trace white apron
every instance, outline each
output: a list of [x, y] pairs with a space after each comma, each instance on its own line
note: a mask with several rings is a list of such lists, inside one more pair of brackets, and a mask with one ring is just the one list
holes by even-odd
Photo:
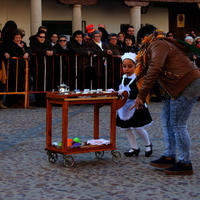
[[[133, 105], [135, 101], [136, 100], [131, 99], [127, 99], [126, 103], [119, 109], [118, 110], [118, 115], [121, 120], [128, 120], [132, 117], [134, 113], [136, 108], [133, 108], [131, 111], [130, 109]], [[122, 82], [119, 87], [119, 90], [125, 90], [129, 92], [130, 91], [131, 91], [130, 87], [128, 86], [135, 80], [136, 76], [135, 74], [134, 74], [127, 78], [131, 78], [131, 80], [128, 85], [124, 86], [124, 79], [128, 77], [125, 75], [122, 76]]]

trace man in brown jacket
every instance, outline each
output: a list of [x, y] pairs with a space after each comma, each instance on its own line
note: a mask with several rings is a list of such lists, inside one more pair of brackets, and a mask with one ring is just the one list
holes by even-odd
[[[156, 81], [158, 81], [166, 93], [166, 97], [162, 113], [162, 124], [163, 128], [165, 149], [162, 157], [156, 160], [150, 162], [150, 165], [156, 167], [165, 169], [163, 173], [175, 175], [189, 175], [193, 174], [193, 170], [191, 162], [191, 150], [190, 137], [187, 128], [187, 121], [193, 106], [200, 95], [200, 73], [198, 68], [191, 62], [186, 54], [186, 48], [174, 39], [166, 38], [162, 31], [155, 30], [156, 28], [151, 25], [146, 25], [146, 27], [141, 28], [138, 33], [138, 41], [143, 38], [141, 50], [138, 56], [138, 82], [142, 81], [138, 96], [133, 107], [140, 109], [144, 103], [146, 98], [147, 97]], [[178, 162], [176, 162], [176, 147], [179, 153]], [[150, 34], [147, 38], [146, 34]], [[140, 69], [140, 65], [144, 67]]]

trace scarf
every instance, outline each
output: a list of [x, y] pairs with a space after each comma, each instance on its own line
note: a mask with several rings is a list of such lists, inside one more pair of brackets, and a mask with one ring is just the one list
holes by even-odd
[[[141, 44], [141, 48], [137, 55], [136, 59], [137, 63], [135, 73], [137, 76], [137, 85], [138, 89], [140, 89], [144, 81], [144, 78], [146, 73], [148, 69], [147, 51], [147, 48], [153, 41], [164, 38], [165, 36], [163, 31], [161, 30], [156, 30], [156, 31], [151, 34], [152, 35], [146, 36], [144, 38]], [[148, 94], [148, 96], [146, 98], [146, 102], [149, 103], [152, 94]]]

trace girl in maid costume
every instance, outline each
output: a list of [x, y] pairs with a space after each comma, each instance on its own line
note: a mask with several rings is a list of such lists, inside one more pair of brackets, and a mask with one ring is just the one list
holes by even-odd
[[138, 146], [136, 139], [135, 133], [144, 141], [145, 147], [145, 156], [148, 157], [153, 153], [152, 148], [152, 143], [150, 142], [148, 134], [144, 127], [151, 124], [152, 123], [152, 119], [147, 107], [145, 103], [143, 109], [138, 109], [132, 108], [134, 109], [130, 110], [138, 93], [138, 89], [136, 83], [136, 76], [135, 72], [136, 64], [136, 54], [134, 53], [126, 53], [121, 57], [122, 61], [122, 66], [124, 74], [121, 78], [121, 81], [119, 87], [118, 94], [122, 96], [123, 95], [123, 91], [127, 91], [129, 95], [129, 96], [126, 102], [123, 107], [119, 109], [117, 113], [116, 126], [118, 126], [122, 128], [126, 133], [128, 140], [130, 144], [131, 148], [131, 149], [123, 154], [126, 156], [138, 156], [140, 152], [140, 148]]

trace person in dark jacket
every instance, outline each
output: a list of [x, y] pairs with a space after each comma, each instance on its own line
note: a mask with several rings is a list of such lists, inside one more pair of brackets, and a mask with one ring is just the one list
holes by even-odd
[[117, 35], [118, 38], [117, 43], [121, 50], [121, 52], [125, 44], [125, 33], [123, 32], [119, 32]]
[[[15, 57], [20, 58], [24, 58], [22, 59], [10, 59], [9, 67], [8, 82], [8, 90], [11, 92], [21, 92], [25, 91], [25, 64], [24, 59], [28, 59], [31, 52], [24, 41], [22, 41], [22, 35], [21, 31], [16, 29], [12, 33], [12, 41], [7, 53], [9, 53], [10, 57], [11, 58]], [[6, 98], [6, 103], [8, 107], [18, 108], [22, 108], [24, 105], [24, 95], [7, 95]], [[16, 68], [16, 64], [18, 61], [18, 69]]]
[[49, 41], [46, 40], [46, 32], [44, 31], [38, 31], [34, 40], [30, 42], [30, 47], [32, 51], [32, 53], [37, 54], [31, 56], [31, 61], [30, 72], [33, 77], [33, 90], [36, 91], [42, 91], [45, 93], [35, 93], [36, 106], [41, 107], [45, 107], [46, 105], [45, 95], [46, 95], [45, 91], [51, 91], [52, 89], [52, 59], [51, 59], [53, 55], [54, 54], [53, 49]]
[[134, 44], [133, 38], [130, 36], [126, 36], [125, 39], [125, 44], [122, 50], [124, 54], [125, 53], [128, 52], [137, 53], [138, 51], [138, 49]]
[[[7, 78], [6, 76], [4, 60], [4, 51], [2, 47], [3, 47], [2, 43], [0, 41], [0, 74], [1, 72], [0, 77], [0, 92], [4, 92], [5, 90], [6, 78]], [[3, 104], [3, 95], [0, 95], [0, 109], [4, 109], [8, 108]]]
[[56, 54], [70, 54], [70, 51], [68, 47], [67, 39], [65, 35], [61, 35], [60, 37], [59, 35], [58, 42], [58, 43], [53, 46], [53, 49]]
[[89, 56], [94, 54], [95, 53], [91, 50], [86, 42], [85, 43], [83, 39], [84, 37], [84, 33], [82, 31], [78, 30], [74, 32], [72, 37], [72, 41], [70, 43], [69, 48], [72, 54], [78, 54], [80, 56]]
[[68, 86], [68, 78], [72, 77], [70, 75], [69, 77], [68, 70], [69, 72], [68, 67], [70, 67], [69, 63], [70, 57], [69, 59], [69, 55], [71, 55], [71, 53], [68, 47], [68, 44], [67, 39], [65, 35], [61, 35], [60, 37], [59, 35], [58, 43], [53, 46], [53, 49], [55, 53], [54, 58], [54, 89], [57, 90], [59, 85], [63, 83], [67, 84]]
[[[2, 29], [1, 34], [1, 58], [3, 59], [9, 59], [10, 57], [9, 53], [7, 52], [11, 49], [12, 37], [12, 32], [17, 29], [17, 25], [14, 21], [10, 20], [6, 22]], [[2, 106], [0, 107], [5, 108], [6, 108], [2, 103], [3, 96], [1, 94], [0, 97], [0, 101]], [[2, 91], [4, 91], [4, 84], [1, 84], [0, 89]], [[3, 61], [7, 62], [5, 60]], [[5, 80], [4, 81], [5, 83]]]
[[109, 44], [107, 45], [108, 49], [110, 49], [112, 51], [112, 55], [122, 55], [123, 54], [120, 47], [118, 46], [117, 41], [117, 34], [113, 33], [111, 33], [109, 37]]
[[117, 41], [117, 34], [113, 33], [111, 33], [109, 37], [109, 44], [107, 46], [112, 52], [113, 53], [112, 56], [108, 56], [107, 59], [108, 66], [112, 66], [111, 67], [107, 67], [107, 80], [108, 88], [113, 88], [118, 77], [120, 77], [121, 65], [121, 60], [120, 58], [123, 53], [122, 52], [120, 47], [118, 46]]
[[82, 31], [78, 30], [73, 33], [72, 40], [70, 43], [69, 48], [71, 53], [77, 57], [77, 69], [76, 67], [77, 73], [77, 77], [75, 85], [75, 89], [79, 89], [82, 90], [85, 88], [90, 88], [91, 76], [92, 71], [91, 70], [90, 60], [90, 56], [94, 55], [94, 52], [89, 48], [88, 43], [84, 42], [83, 40], [84, 34]]

